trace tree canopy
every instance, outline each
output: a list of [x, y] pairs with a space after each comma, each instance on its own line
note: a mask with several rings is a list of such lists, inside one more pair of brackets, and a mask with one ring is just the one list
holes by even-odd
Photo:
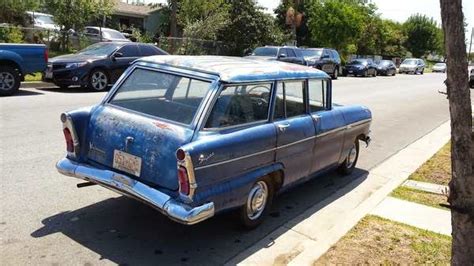
[[407, 37], [405, 43], [405, 47], [416, 57], [420, 57], [430, 52], [438, 52], [443, 49], [441, 49], [442, 38], [442, 33], [435, 20], [424, 15], [416, 14], [409, 17], [403, 25], [403, 29]]

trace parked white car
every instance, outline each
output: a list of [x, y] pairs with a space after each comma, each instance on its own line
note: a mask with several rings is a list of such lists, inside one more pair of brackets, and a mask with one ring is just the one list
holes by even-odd
[[32, 18], [33, 22], [33, 27], [42, 29], [49, 30], [59, 31], [60, 29], [59, 25], [56, 24], [53, 19], [53, 16], [49, 14], [36, 12], [30, 11], [25, 12]]
[[432, 68], [432, 72], [440, 72], [445, 73], [447, 68], [446, 63], [436, 63]]

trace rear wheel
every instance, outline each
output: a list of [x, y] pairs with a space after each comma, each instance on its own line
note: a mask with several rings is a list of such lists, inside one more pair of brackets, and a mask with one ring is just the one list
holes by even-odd
[[17, 71], [12, 67], [10, 66], [0, 66], [0, 96], [8, 96], [12, 95], [17, 92], [20, 86], [20, 78]]
[[94, 69], [96, 70], [91, 71], [91, 73], [89, 76], [89, 81], [88, 88], [93, 91], [103, 91], [108, 88], [109, 79], [107, 74], [104, 70], [98, 69]]
[[251, 189], [247, 195], [246, 203], [241, 207], [239, 214], [242, 224], [245, 228], [252, 229], [256, 227], [261, 224], [268, 213], [270, 208], [273, 197], [274, 191], [273, 183], [269, 177], [265, 177], [260, 179], [252, 185]]
[[377, 70], [374, 70], [373, 75], [373, 77], [376, 77], [377, 75]]
[[352, 173], [355, 168], [358, 159], [359, 153], [359, 141], [355, 140], [346, 158], [342, 164], [340, 165], [338, 170], [341, 174], [346, 175], [348, 175]]
[[368, 70], [365, 70], [363, 73], [363, 77], [367, 77], [368, 75]]

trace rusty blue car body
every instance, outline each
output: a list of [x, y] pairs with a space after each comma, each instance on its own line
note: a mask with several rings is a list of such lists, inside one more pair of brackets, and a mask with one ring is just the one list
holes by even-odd
[[358, 140], [368, 142], [371, 113], [366, 107], [357, 105], [341, 106], [332, 103], [331, 80], [327, 74], [313, 68], [286, 63], [227, 57], [205, 56], [161, 56], [140, 58], [122, 76], [100, 104], [64, 113], [61, 117], [67, 145], [67, 156], [56, 164], [60, 173], [98, 184], [148, 204], [180, 223], [193, 224], [209, 218], [221, 211], [242, 208], [248, 223], [262, 219], [274, 194], [309, 178], [336, 168], [348, 173], [355, 167], [359, 151]]

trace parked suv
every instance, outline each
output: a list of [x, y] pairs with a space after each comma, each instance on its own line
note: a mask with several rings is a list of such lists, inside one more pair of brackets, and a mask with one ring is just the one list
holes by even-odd
[[341, 60], [339, 55], [337, 51], [333, 49], [327, 48], [309, 48], [305, 49], [302, 49], [303, 56], [308, 66], [311, 66], [316, 68], [322, 70], [330, 75], [333, 79], [337, 79], [340, 69]]
[[407, 58], [409, 59], [405, 59], [401, 64], [399, 68], [399, 73], [410, 73], [415, 74], [420, 73], [421, 75], [424, 73], [425, 63], [422, 59], [416, 58]]
[[258, 47], [252, 52], [250, 56], [247, 56], [247, 58], [272, 60], [276, 60], [286, 62], [298, 64], [302, 65], [306, 65], [306, 62], [304, 58], [302, 53], [302, 49], [292, 46], [265, 46], [263, 47]]

